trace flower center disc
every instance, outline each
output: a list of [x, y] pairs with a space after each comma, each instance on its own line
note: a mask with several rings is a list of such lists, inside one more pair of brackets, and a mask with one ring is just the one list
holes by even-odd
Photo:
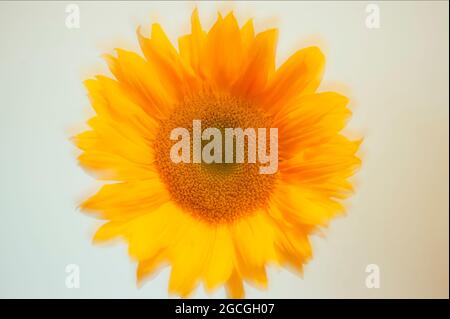
[[[210, 223], [230, 223], [240, 217], [248, 215], [259, 209], [266, 207], [275, 184], [276, 174], [260, 174], [259, 169], [262, 164], [258, 163], [248, 163], [246, 153], [244, 163], [211, 163], [192, 163], [192, 152], [193, 120], [201, 120], [202, 131], [209, 127], [219, 128], [224, 142], [224, 128], [254, 128], [256, 132], [259, 127], [269, 129], [269, 119], [249, 103], [238, 98], [227, 95], [205, 93], [186, 100], [175, 108], [167, 120], [162, 121], [154, 144], [156, 167], [173, 200], [186, 211], [198, 218]], [[170, 149], [177, 141], [170, 140], [170, 134], [173, 129], [179, 127], [187, 129], [190, 133], [191, 163], [172, 163], [170, 156]], [[201, 141], [204, 145], [210, 141]], [[247, 141], [244, 148], [247, 153]]]

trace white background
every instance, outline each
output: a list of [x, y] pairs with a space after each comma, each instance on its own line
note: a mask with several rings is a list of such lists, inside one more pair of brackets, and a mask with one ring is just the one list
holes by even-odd
[[[257, 30], [275, 26], [279, 28], [278, 63], [306, 44], [320, 44], [327, 57], [327, 68], [322, 89], [338, 88], [351, 97], [354, 114], [349, 129], [365, 136], [362, 152], [364, 164], [356, 179], [357, 193], [348, 203], [348, 216], [335, 221], [324, 232], [325, 238], [315, 237], [313, 241], [315, 256], [305, 269], [304, 280], [285, 270], [271, 269], [269, 289], [263, 292], [247, 287], [247, 296], [257, 298], [363, 298], [448, 297], [448, 162], [448, 69], [448, 2], [378, 2], [381, 12], [381, 29], [368, 29], [365, 25], [367, 2], [238, 2], [231, 4], [205, 3], [197, 2], [201, 17], [209, 29], [218, 9], [233, 7], [241, 23], [254, 16]], [[0, 6], [0, 259], [0, 297], [119, 298], [163, 298], [167, 296], [168, 269], [164, 270], [139, 290], [135, 283], [135, 266], [128, 258], [125, 244], [104, 247], [92, 246], [89, 239], [100, 222], [76, 210], [79, 201], [100, 185], [77, 166], [76, 151], [68, 139], [90, 115], [89, 103], [81, 81], [99, 72], [108, 72], [99, 55], [118, 47], [138, 49], [135, 31], [138, 25], [148, 26], [155, 21], [162, 23], [172, 41], [188, 30], [191, 11], [195, 4], [190, 2], [138, 3], [108, 2], [79, 2], [81, 29], [66, 29], [66, 2], [11, 2], [1, 1]], [[68, 289], [65, 285], [65, 266], [72, 263], [80, 265], [80, 289]], [[373, 263], [379, 265], [381, 272], [381, 288], [369, 289], [365, 286], [366, 266]], [[193, 297], [208, 297], [200, 287]], [[218, 290], [212, 297], [224, 297], [224, 290]]]

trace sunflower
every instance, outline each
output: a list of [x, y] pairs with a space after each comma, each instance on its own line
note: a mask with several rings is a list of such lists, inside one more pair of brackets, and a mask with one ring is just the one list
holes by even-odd
[[[144, 37], [138, 27], [137, 34], [144, 57], [126, 50], [116, 49], [116, 54], [105, 56], [114, 78], [99, 75], [84, 82], [96, 115], [87, 122], [91, 129], [76, 136], [75, 143], [82, 151], [79, 160], [80, 164], [99, 179], [107, 181], [97, 193], [80, 205], [83, 210], [95, 214], [105, 222], [94, 235], [94, 242], [103, 242], [119, 237], [127, 241], [131, 258], [137, 262], [137, 283], [164, 266], [171, 266], [169, 293], [187, 297], [201, 282], [209, 292], [224, 285], [229, 297], [240, 298], [244, 296], [244, 281], [262, 288], [267, 287], [266, 267], [272, 265], [291, 268], [302, 274], [304, 264], [311, 258], [312, 252], [309, 236], [327, 224], [331, 218], [344, 212], [342, 201], [353, 191], [349, 179], [361, 162], [356, 155], [360, 141], [351, 141], [341, 133], [350, 114], [347, 98], [335, 92], [317, 92], [324, 68], [324, 56], [318, 47], [300, 49], [276, 69], [275, 62], [277, 29], [270, 29], [255, 34], [252, 19], [240, 27], [233, 13], [218, 17], [209, 31], [203, 30], [196, 9], [191, 16], [191, 33], [178, 38], [178, 50], [174, 47], [158, 24], [152, 24], [150, 37]], [[213, 127], [243, 127], [278, 128], [279, 167], [275, 174], [260, 174], [256, 163], [173, 163], [169, 156], [171, 141], [168, 135], [173, 128], [185, 127], [192, 131], [192, 122], [195, 118]]]

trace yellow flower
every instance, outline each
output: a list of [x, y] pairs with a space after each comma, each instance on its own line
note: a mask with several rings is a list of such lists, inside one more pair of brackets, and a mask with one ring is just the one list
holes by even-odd
[[[324, 67], [324, 56], [317, 47], [309, 47], [298, 51], [276, 70], [275, 65], [277, 29], [270, 29], [255, 35], [252, 19], [240, 27], [232, 13], [218, 19], [208, 32], [203, 30], [196, 9], [192, 16], [192, 32], [179, 38], [177, 51], [158, 24], [152, 25], [150, 38], [143, 37], [138, 28], [139, 42], [145, 58], [133, 52], [117, 49], [117, 56], [105, 56], [115, 79], [99, 75], [85, 82], [96, 115], [88, 123], [91, 129], [76, 136], [75, 140], [82, 153], [79, 157], [80, 164], [101, 179], [116, 182], [106, 184], [93, 196], [82, 204], [83, 210], [96, 213], [107, 222], [95, 233], [94, 241], [99, 242], [122, 236], [128, 243], [130, 256], [138, 262], [137, 277], [139, 282], [164, 265], [171, 265], [169, 292], [186, 297], [202, 282], [208, 291], [224, 285], [231, 297], [244, 297], [243, 281], [267, 287], [266, 267], [270, 264], [290, 267], [302, 272], [303, 266], [311, 257], [310, 235], [344, 210], [341, 202], [353, 189], [348, 179], [361, 162], [356, 154], [360, 141], [351, 141], [340, 133], [350, 115], [347, 98], [335, 92], [316, 93]], [[279, 168], [277, 174], [259, 174], [256, 163], [209, 164], [203, 163], [173, 163], [169, 157], [171, 142], [168, 135], [174, 127], [188, 127], [191, 131], [194, 118], [214, 127], [239, 127], [278, 128]]]

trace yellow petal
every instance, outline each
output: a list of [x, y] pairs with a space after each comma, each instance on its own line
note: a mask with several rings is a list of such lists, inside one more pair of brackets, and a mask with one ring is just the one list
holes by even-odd
[[207, 57], [203, 63], [204, 64], [205, 72], [209, 80], [216, 84], [220, 88], [228, 88], [234, 81], [241, 67], [242, 59], [242, 48], [241, 35], [239, 27], [233, 13], [229, 13], [224, 19], [220, 15], [208, 34], [206, 45], [206, 57]]
[[291, 100], [299, 96], [312, 93], [316, 90], [320, 83], [324, 68], [325, 60], [324, 56], [318, 47], [310, 47], [298, 51], [287, 60], [275, 73], [271, 79], [265, 93], [260, 97], [260, 103], [264, 105], [267, 112], [270, 114], [276, 113], [280, 108]]
[[185, 216], [181, 221], [183, 229], [180, 236], [172, 245], [170, 259], [172, 267], [169, 283], [169, 293], [173, 294], [177, 294], [183, 297], [187, 297], [198, 284], [204, 272], [209, 255], [214, 232], [209, 225], [194, 219], [189, 216]]
[[93, 130], [74, 136], [74, 143], [85, 152], [79, 156], [80, 165], [97, 174], [99, 178], [104, 179], [124, 180], [139, 177], [146, 178], [152, 170], [153, 154], [151, 142], [154, 138], [158, 126], [155, 120], [148, 116], [141, 107], [135, 104], [124, 90], [115, 80], [100, 76], [93, 80], [84, 81], [97, 116], [90, 120], [89, 124]]
[[281, 179], [286, 182], [314, 189], [328, 195], [330, 197], [344, 198], [348, 196], [353, 188], [351, 184], [347, 179], [354, 174], [357, 168], [359, 168], [361, 161], [356, 155], [361, 141], [351, 141], [341, 135], [337, 135], [326, 142], [307, 149], [288, 160], [281, 162], [279, 168]]
[[106, 120], [115, 124], [119, 131], [124, 124], [126, 127], [126, 133], [135, 134], [131, 137], [151, 138], [155, 135], [157, 127], [157, 122], [145, 112], [145, 107], [136, 103], [128, 91], [121, 86], [118, 82], [103, 76], [97, 76], [96, 79], [88, 79], [84, 83], [91, 101], [91, 103], [98, 115]]
[[158, 73], [158, 71], [151, 63], [147, 63], [145, 60], [135, 53], [119, 49], [116, 49], [117, 53], [117, 58], [110, 56], [105, 56], [115, 77], [122, 83], [126, 84], [131, 96], [138, 100], [144, 110], [150, 115], [159, 119], [166, 118], [171, 111], [171, 107], [178, 98], [175, 94], [172, 86], [166, 84]]
[[242, 279], [237, 273], [238, 272], [234, 271], [233, 272], [228, 281], [226, 285], [228, 297], [236, 299], [240, 299], [244, 298], [244, 289]]
[[189, 65], [191, 69], [195, 72], [197, 76], [204, 80], [206, 76], [203, 69], [201, 64], [205, 56], [205, 48], [207, 35], [203, 30], [200, 22], [197, 9], [195, 9], [192, 14], [191, 21], [192, 29], [191, 34], [186, 35], [179, 38], [179, 46], [180, 56], [183, 61], [185, 65]]
[[130, 219], [130, 216], [147, 213], [152, 211], [166, 202], [170, 200], [169, 195], [156, 175], [153, 179], [138, 181], [110, 184], [105, 185], [93, 196], [84, 202], [81, 206], [84, 210], [89, 211], [100, 212], [103, 217], [112, 220], [123, 220]]
[[211, 243], [209, 255], [209, 261], [205, 270], [205, 283], [207, 289], [211, 290], [224, 283], [228, 280], [234, 267], [234, 259], [235, 261], [233, 245], [228, 227], [224, 226], [217, 226], [214, 231], [214, 237]]
[[154, 274], [157, 270], [163, 266], [166, 261], [166, 259], [163, 252], [159, 252], [152, 257], [148, 259], [141, 261], [138, 263], [138, 267], [136, 273], [137, 281], [138, 285], [142, 284], [144, 279], [148, 278], [150, 275]]
[[78, 157], [78, 160], [81, 166], [88, 170], [88, 172], [94, 174], [98, 179], [103, 180], [126, 181], [146, 179], [154, 177], [154, 170], [144, 165], [134, 164], [118, 155], [103, 151], [90, 150], [85, 152]]
[[100, 243], [111, 240], [117, 237], [122, 235], [125, 223], [123, 222], [108, 222], [104, 224], [95, 232], [93, 239], [94, 244], [95, 243]]
[[147, 211], [148, 213], [133, 219], [127, 224], [126, 231], [126, 237], [129, 243], [129, 255], [136, 260], [141, 261], [151, 258], [162, 249], [165, 249], [177, 243], [177, 233], [182, 222], [180, 218], [181, 214], [176, 206], [171, 202], [167, 202], [156, 209]]
[[277, 36], [277, 29], [271, 29], [258, 34], [252, 43], [248, 51], [245, 64], [243, 67], [243, 71], [233, 86], [233, 90], [239, 94], [242, 94], [249, 97], [253, 97], [261, 93], [265, 88], [268, 78], [273, 72], [275, 64], [275, 52]]
[[351, 114], [350, 110], [346, 107], [348, 100], [346, 97], [334, 92], [323, 92], [325, 93], [314, 94], [303, 97], [291, 105], [285, 107], [290, 111], [282, 111], [274, 120], [274, 127], [279, 127], [279, 135], [284, 137], [279, 142], [280, 158], [287, 159], [310, 147], [324, 143], [341, 131], [344, 127], [348, 118]]
[[303, 266], [311, 259], [312, 255], [312, 248], [310, 243], [308, 239], [308, 233], [304, 231], [304, 229], [296, 227], [298, 228], [286, 228], [279, 232], [276, 241], [276, 247], [279, 260], [281, 265], [286, 266], [291, 266], [295, 270], [302, 275], [303, 273]]
[[[94, 143], [91, 148], [86, 149], [87, 152], [91, 150], [101, 150], [119, 155], [132, 163], [140, 164], [146, 166], [150, 166], [154, 161], [154, 153], [149, 139], [146, 141], [144, 136], [137, 137], [133, 132], [125, 127], [99, 117], [95, 117], [88, 121], [88, 123], [95, 133], [95, 137], [92, 135], [87, 138], [91, 138], [90, 143]], [[85, 141], [86, 136], [78, 136], [78, 141], [81, 142]]]
[[271, 210], [280, 210], [274, 217], [282, 215], [284, 221], [292, 224], [296, 227], [303, 227], [302, 231], [307, 233], [311, 231], [317, 226], [327, 226], [330, 219], [344, 211], [342, 204], [324, 194], [307, 188], [294, 185], [281, 183], [277, 188], [273, 196]]
[[232, 231], [239, 274], [247, 280], [250, 280], [262, 287], [267, 287], [267, 278], [265, 268], [266, 262], [277, 262], [277, 256], [274, 245], [274, 231], [273, 226], [265, 212], [261, 211], [251, 216], [242, 219], [233, 224]]
[[244, 25], [241, 29], [241, 38], [244, 52], [245, 51], [247, 51], [253, 43], [255, 36], [253, 21], [253, 19], [249, 19]]
[[149, 38], [144, 37], [138, 28], [137, 34], [141, 48], [148, 62], [156, 70], [161, 82], [161, 84], [171, 90], [172, 94], [178, 98], [178, 100], [182, 100], [184, 94], [197, 85], [197, 80], [188, 64], [184, 63], [180, 56], [168, 38], [159, 24], [153, 24], [151, 30], [151, 37]]

